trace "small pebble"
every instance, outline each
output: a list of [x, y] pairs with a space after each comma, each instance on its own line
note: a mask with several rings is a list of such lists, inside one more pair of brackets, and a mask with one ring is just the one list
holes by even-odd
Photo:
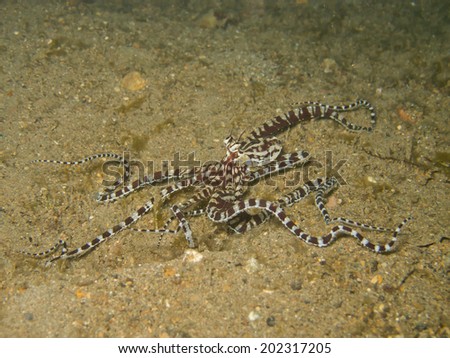
[[275, 326], [276, 322], [275, 317], [273, 316], [271, 316], [267, 318], [266, 322], [269, 327], [271, 327]]
[[322, 63], [322, 66], [325, 73], [330, 73], [334, 72], [337, 68], [337, 64], [335, 60], [330, 58], [325, 58]]
[[254, 321], [255, 321], [260, 318], [260, 313], [256, 311], [251, 311], [248, 316], [249, 321], [253, 322]]
[[126, 89], [132, 91], [137, 91], [145, 87], [147, 83], [147, 81], [143, 79], [140, 73], [136, 71], [133, 71], [124, 76], [121, 82], [121, 86]]
[[163, 273], [164, 277], [172, 277], [176, 275], [177, 274], [177, 270], [173, 267], [167, 267], [163, 269], [165, 270], [164, 271]]
[[302, 286], [302, 282], [298, 280], [296, 280], [291, 282], [290, 286], [292, 290], [301, 290]]
[[338, 208], [336, 207], [342, 203], [342, 199], [338, 199], [335, 195], [331, 195], [328, 199], [327, 204], [326, 202], [326, 207], [329, 209], [333, 209]]
[[191, 263], [197, 263], [203, 260], [203, 255], [197, 251], [192, 249], [189, 249], [185, 251], [185, 252], [183, 260], [184, 261]]
[[199, 27], [207, 29], [211, 29], [215, 28], [222, 27], [226, 24], [227, 20], [226, 16], [222, 18], [218, 16], [214, 10], [211, 10], [201, 16], [200, 17], [197, 21], [197, 23]]
[[30, 321], [34, 319], [34, 317], [33, 313], [28, 312], [27, 311], [24, 315], [25, 320]]
[[376, 275], [371, 279], [371, 283], [373, 284], [377, 284], [380, 285], [383, 281], [383, 277], [380, 275]]
[[244, 267], [246, 271], [250, 274], [257, 272], [261, 267], [261, 265], [256, 258], [251, 258], [249, 259], [248, 259]]

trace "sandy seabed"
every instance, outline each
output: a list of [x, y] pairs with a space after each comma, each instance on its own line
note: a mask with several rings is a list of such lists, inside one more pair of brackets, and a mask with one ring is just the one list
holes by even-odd
[[[168, 7], [165, 1], [75, 1], [47, 1], [44, 6], [26, 1], [0, 1], [2, 15], [0, 46], [1, 197], [0, 266], [1, 288], [0, 337], [449, 337], [449, 88], [449, 5], [441, 1], [394, 2], [390, 1], [172, 1]], [[224, 224], [215, 224], [203, 217], [190, 219], [198, 247], [190, 251], [182, 235], [166, 235], [158, 246], [158, 235], [124, 231], [83, 258], [45, 266], [44, 262], [19, 255], [18, 250], [43, 251], [62, 237], [71, 249], [78, 247], [125, 218], [153, 196], [158, 199], [160, 187], [148, 187], [114, 203], [100, 204], [94, 200], [103, 179], [101, 160], [75, 167], [30, 163], [35, 159], [76, 160], [98, 152], [126, 153], [158, 168], [177, 153], [184, 159], [193, 151], [198, 161], [220, 160], [225, 154], [223, 139], [230, 134], [247, 133], [267, 119], [291, 109], [294, 102], [317, 101], [329, 104], [348, 103], [363, 97], [377, 108], [378, 122], [374, 133], [350, 133], [331, 121], [310, 122], [279, 136], [287, 153], [304, 148], [323, 164], [329, 152], [335, 162], [344, 161], [340, 173], [347, 183], [332, 193], [329, 208], [332, 215], [392, 228], [411, 213], [415, 219], [403, 229], [396, 252], [380, 256], [362, 247], [352, 238], [342, 238], [325, 249], [304, 244], [274, 219], [242, 235], [232, 234]], [[329, 230], [311, 200], [306, 200], [286, 210], [304, 230], [320, 236]], [[253, 187], [247, 196], [274, 199], [289, 191], [282, 178]], [[171, 215], [168, 202], [134, 226], [148, 229]], [[347, 117], [358, 124], [369, 124], [369, 112], [360, 109]], [[363, 232], [374, 241], [387, 243], [390, 234]], [[327, 165], [317, 165], [309, 170], [310, 176], [323, 176]], [[188, 191], [176, 196], [171, 202], [187, 200], [193, 193]]]

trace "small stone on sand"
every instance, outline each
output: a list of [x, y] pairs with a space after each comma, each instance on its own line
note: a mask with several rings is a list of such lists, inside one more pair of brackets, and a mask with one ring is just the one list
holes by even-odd
[[140, 90], [146, 86], [147, 82], [148, 81], [144, 80], [140, 73], [136, 71], [133, 71], [124, 76], [121, 82], [121, 86], [126, 89], [132, 91], [136, 91]]

